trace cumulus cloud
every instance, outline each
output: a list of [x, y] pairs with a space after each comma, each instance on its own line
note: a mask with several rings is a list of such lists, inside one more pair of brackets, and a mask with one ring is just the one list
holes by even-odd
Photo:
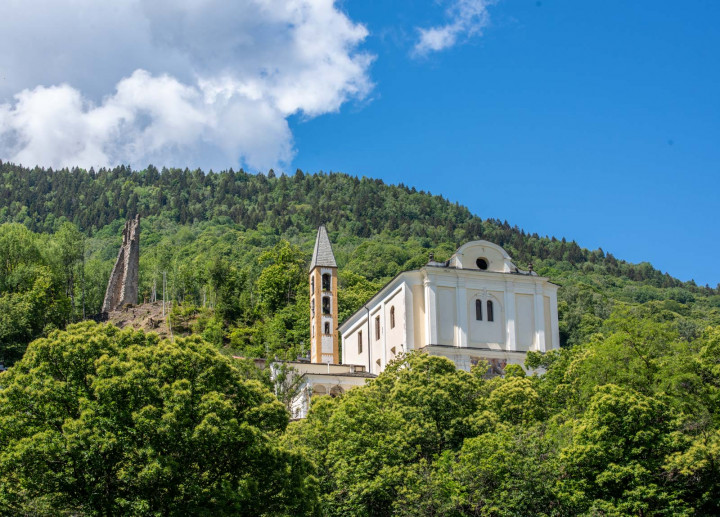
[[287, 118], [295, 113], [309, 118], [338, 110], [347, 100], [364, 98], [373, 86], [367, 73], [373, 57], [358, 49], [368, 33], [364, 26], [353, 22], [329, 0], [130, 0], [102, 3], [91, 0], [5, 0], [0, 6], [0, 19], [15, 21], [5, 27], [4, 40], [15, 42], [0, 54], [0, 157], [26, 165], [63, 166], [107, 166], [123, 163], [227, 167], [241, 163], [257, 169], [289, 162], [293, 155], [293, 141]]
[[419, 55], [426, 55], [431, 52], [438, 51], [454, 46], [458, 42], [459, 38], [472, 36], [481, 34], [482, 30], [489, 23], [488, 6], [495, 2], [491, 0], [452, 0], [446, 11], [446, 15], [449, 21], [445, 24], [428, 28], [418, 28], [419, 39], [414, 48], [414, 54]]

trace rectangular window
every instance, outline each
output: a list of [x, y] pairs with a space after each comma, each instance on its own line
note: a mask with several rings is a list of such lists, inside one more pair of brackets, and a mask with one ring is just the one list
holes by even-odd
[[375, 320], [375, 339], [378, 340], [380, 339], [380, 316], [377, 316]]
[[330, 297], [325, 295], [322, 299], [322, 313], [328, 315], [326, 314], [330, 314], [331, 311], [330, 306]]
[[362, 354], [363, 350], [362, 335], [362, 331], [359, 331], [357, 336], [358, 336], [357, 342], [358, 350], [358, 354]]

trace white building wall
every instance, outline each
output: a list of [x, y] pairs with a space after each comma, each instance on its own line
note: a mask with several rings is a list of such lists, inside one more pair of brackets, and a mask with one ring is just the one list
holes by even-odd
[[530, 350], [534, 343], [535, 327], [535, 319], [534, 296], [529, 294], [516, 294], [516, 350], [526, 351]]
[[[371, 373], [380, 373], [388, 363], [403, 351], [426, 349], [432, 353], [456, 358], [458, 366], [464, 368], [486, 356], [496, 362], [495, 366], [513, 363], [521, 365], [528, 350], [548, 350], [559, 347], [559, 332], [557, 318], [557, 287], [541, 277], [518, 270], [504, 251], [496, 251], [490, 243], [467, 245], [450, 261], [451, 267], [431, 264], [420, 270], [404, 273], [394, 282], [385, 287], [375, 299], [349, 320], [343, 334], [343, 362], [366, 365]], [[482, 300], [483, 320], [476, 320], [475, 300]], [[361, 329], [363, 333], [363, 354], [357, 354], [357, 334]], [[489, 261], [488, 270], [479, 270], [476, 255]], [[488, 321], [487, 301], [493, 302], [493, 321]], [[395, 327], [390, 329], [390, 310], [395, 306]], [[376, 339], [375, 320], [380, 316], [380, 338]], [[368, 322], [366, 309], [371, 312]]]
[[[343, 364], [356, 365], [362, 365], [368, 368], [369, 364], [368, 336], [367, 317], [363, 317], [346, 335], [343, 335], [342, 347], [343, 360]], [[359, 337], [362, 343], [362, 352], [359, 351], [358, 342]]]
[[436, 308], [437, 312], [437, 322], [438, 328], [436, 344], [442, 344], [451, 346], [455, 344], [455, 325], [457, 320], [456, 305], [456, 297], [455, 288], [451, 287], [438, 287], [436, 291], [437, 295], [437, 304]]
[[[405, 351], [405, 334], [406, 316], [404, 292], [402, 285], [391, 294], [383, 302], [384, 309], [385, 335], [385, 356], [388, 362], [392, 361], [398, 356]], [[394, 308], [395, 318], [394, 328], [391, 324], [391, 314]]]

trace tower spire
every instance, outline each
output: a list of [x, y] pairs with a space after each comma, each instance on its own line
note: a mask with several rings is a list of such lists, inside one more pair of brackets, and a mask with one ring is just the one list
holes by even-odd
[[339, 363], [339, 348], [338, 343], [337, 266], [330, 241], [325, 226], [319, 226], [312, 259], [309, 267], [311, 310], [310, 318], [311, 328], [311, 363]]

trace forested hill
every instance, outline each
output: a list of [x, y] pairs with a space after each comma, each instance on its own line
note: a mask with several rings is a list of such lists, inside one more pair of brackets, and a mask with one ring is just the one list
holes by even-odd
[[[503, 221], [483, 220], [448, 200], [409, 188], [341, 174], [292, 175], [166, 170], [41, 170], [0, 163], [0, 360], [11, 368], [0, 376], [0, 515], [219, 514], [268, 515], [517, 515], [720, 516], [720, 296], [717, 289], [681, 282], [647, 264], [628, 264], [601, 250], [586, 251], [573, 242], [527, 234]], [[292, 375], [275, 384], [249, 360], [228, 359], [220, 354], [293, 359], [308, 352], [310, 299], [307, 270], [317, 226], [326, 223], [339, 267], [339, 319], [358, 309], [395, 273], [424, 266], [430, 252], [443, 261], [464, 241], [482, 238], [501, 244], [522, 268], [530, 265], [557, 284], [561, 348], [547, 353], [529, 352], [526, 366], [546, 373], [529, 376], [517, 365], [508, 366], [504, 376], [486, 380], [482, 363], [469, 374], [443, 358], [411, 353], [390, 363], [378, 378], [337, 398], [314, 396], [308, 419], [288, 424]], [[98, 313], [120, 243], [123, 223], [136, 212], [141, 215], [139, 302], [164, 297], [172, 301], [168, 321], [174, 339], [89, 322], [67, 325]], [[115, 311], [157, 320], [158, 303]]]
[[516, 226], [493, 219], [483, 220], [459, 204], [404, 185], [385, 185], [382, 180], [354, 177], [340, 173], [310, 175], [297, 170], [294, 176], [276, 175], [271, 169], [268, 174], [250, 174], [243, 171], [204, 172], [200, 170], [158, 169], [151, 165], [146, 170], [136, 171], [124, 166], [96, 171], [76, 168], [56, 170], [39, 168], [31, 169], [0, 161], [0, 222], [19, 222], [36, 232], [54, 233], [60, 220], [68, 220], [90, 235], [109, 224], [137, 213], [144, 217], [161, 215], [181, 225], [210, 221], [235, 224], [240, 229], [270, 228], [278, 235], [313, 232], [321, 223], [344, 236], [367, 238], [383, 233], [401, 241], [417, 237], [428, 248], [444, 243], [459, 245], [469, 240], [482, 238], [504, 246], [519, 263], [526, 264], [538, 259], [565, 262], [578, 267], [587, 262], [601, 266], [604, 273], [639, 281], [650, 281], [655, 287], [694, 287], [694, 282], [683, 283], [654, 269], [649, 263], [629, 264], [600, 249], [592, 251], [579, 247], [576, 242], [527, 234]]
[[140, 302], [161, 293], [163, 275], [167, 280], [167, 296], [175, 302], [178, 322], [199, 320], [192, 330], [225, 349], [256, 356], [272, 353], [291, 357], [304, 352], [308, 342], [306, 269], [318, 224], [327, 224], [341, 271], [340, 318], [352, 313], [397, 272], [423, 266], [430, 252], [443, 261], [462, 243], [481, 238], [502, 245], [522, 268], [533, 265], [535, 270], [561, 285], [559, 311], [562, 344], [577, 344], [599, 329], [616, 304], [651, 304], [675, 315], [686, 334], [693, 335], [706, 326], [720, 321], [718, 290], [678, 280], [653, 268], [649, 263], [629, 264], [602, 250], [585, 250], [572, 241], [528, 234], [510, 223], [474, 216], [467, 208], [414, 188], [338, 173], [305, 174], [298, 170], [294, 175], [256, 174], [230, 170], [221, 173], [149, 167], [138, 172], [123, 166], [108, 170], [31, 169], [0, 162], [0, 263], [0, 311], [6, 318], [0, 321], [0, 360], [14, 362], [31, 339], [98, 312], [120, 241], [123, 222], [135, 213], [141, 214]]

